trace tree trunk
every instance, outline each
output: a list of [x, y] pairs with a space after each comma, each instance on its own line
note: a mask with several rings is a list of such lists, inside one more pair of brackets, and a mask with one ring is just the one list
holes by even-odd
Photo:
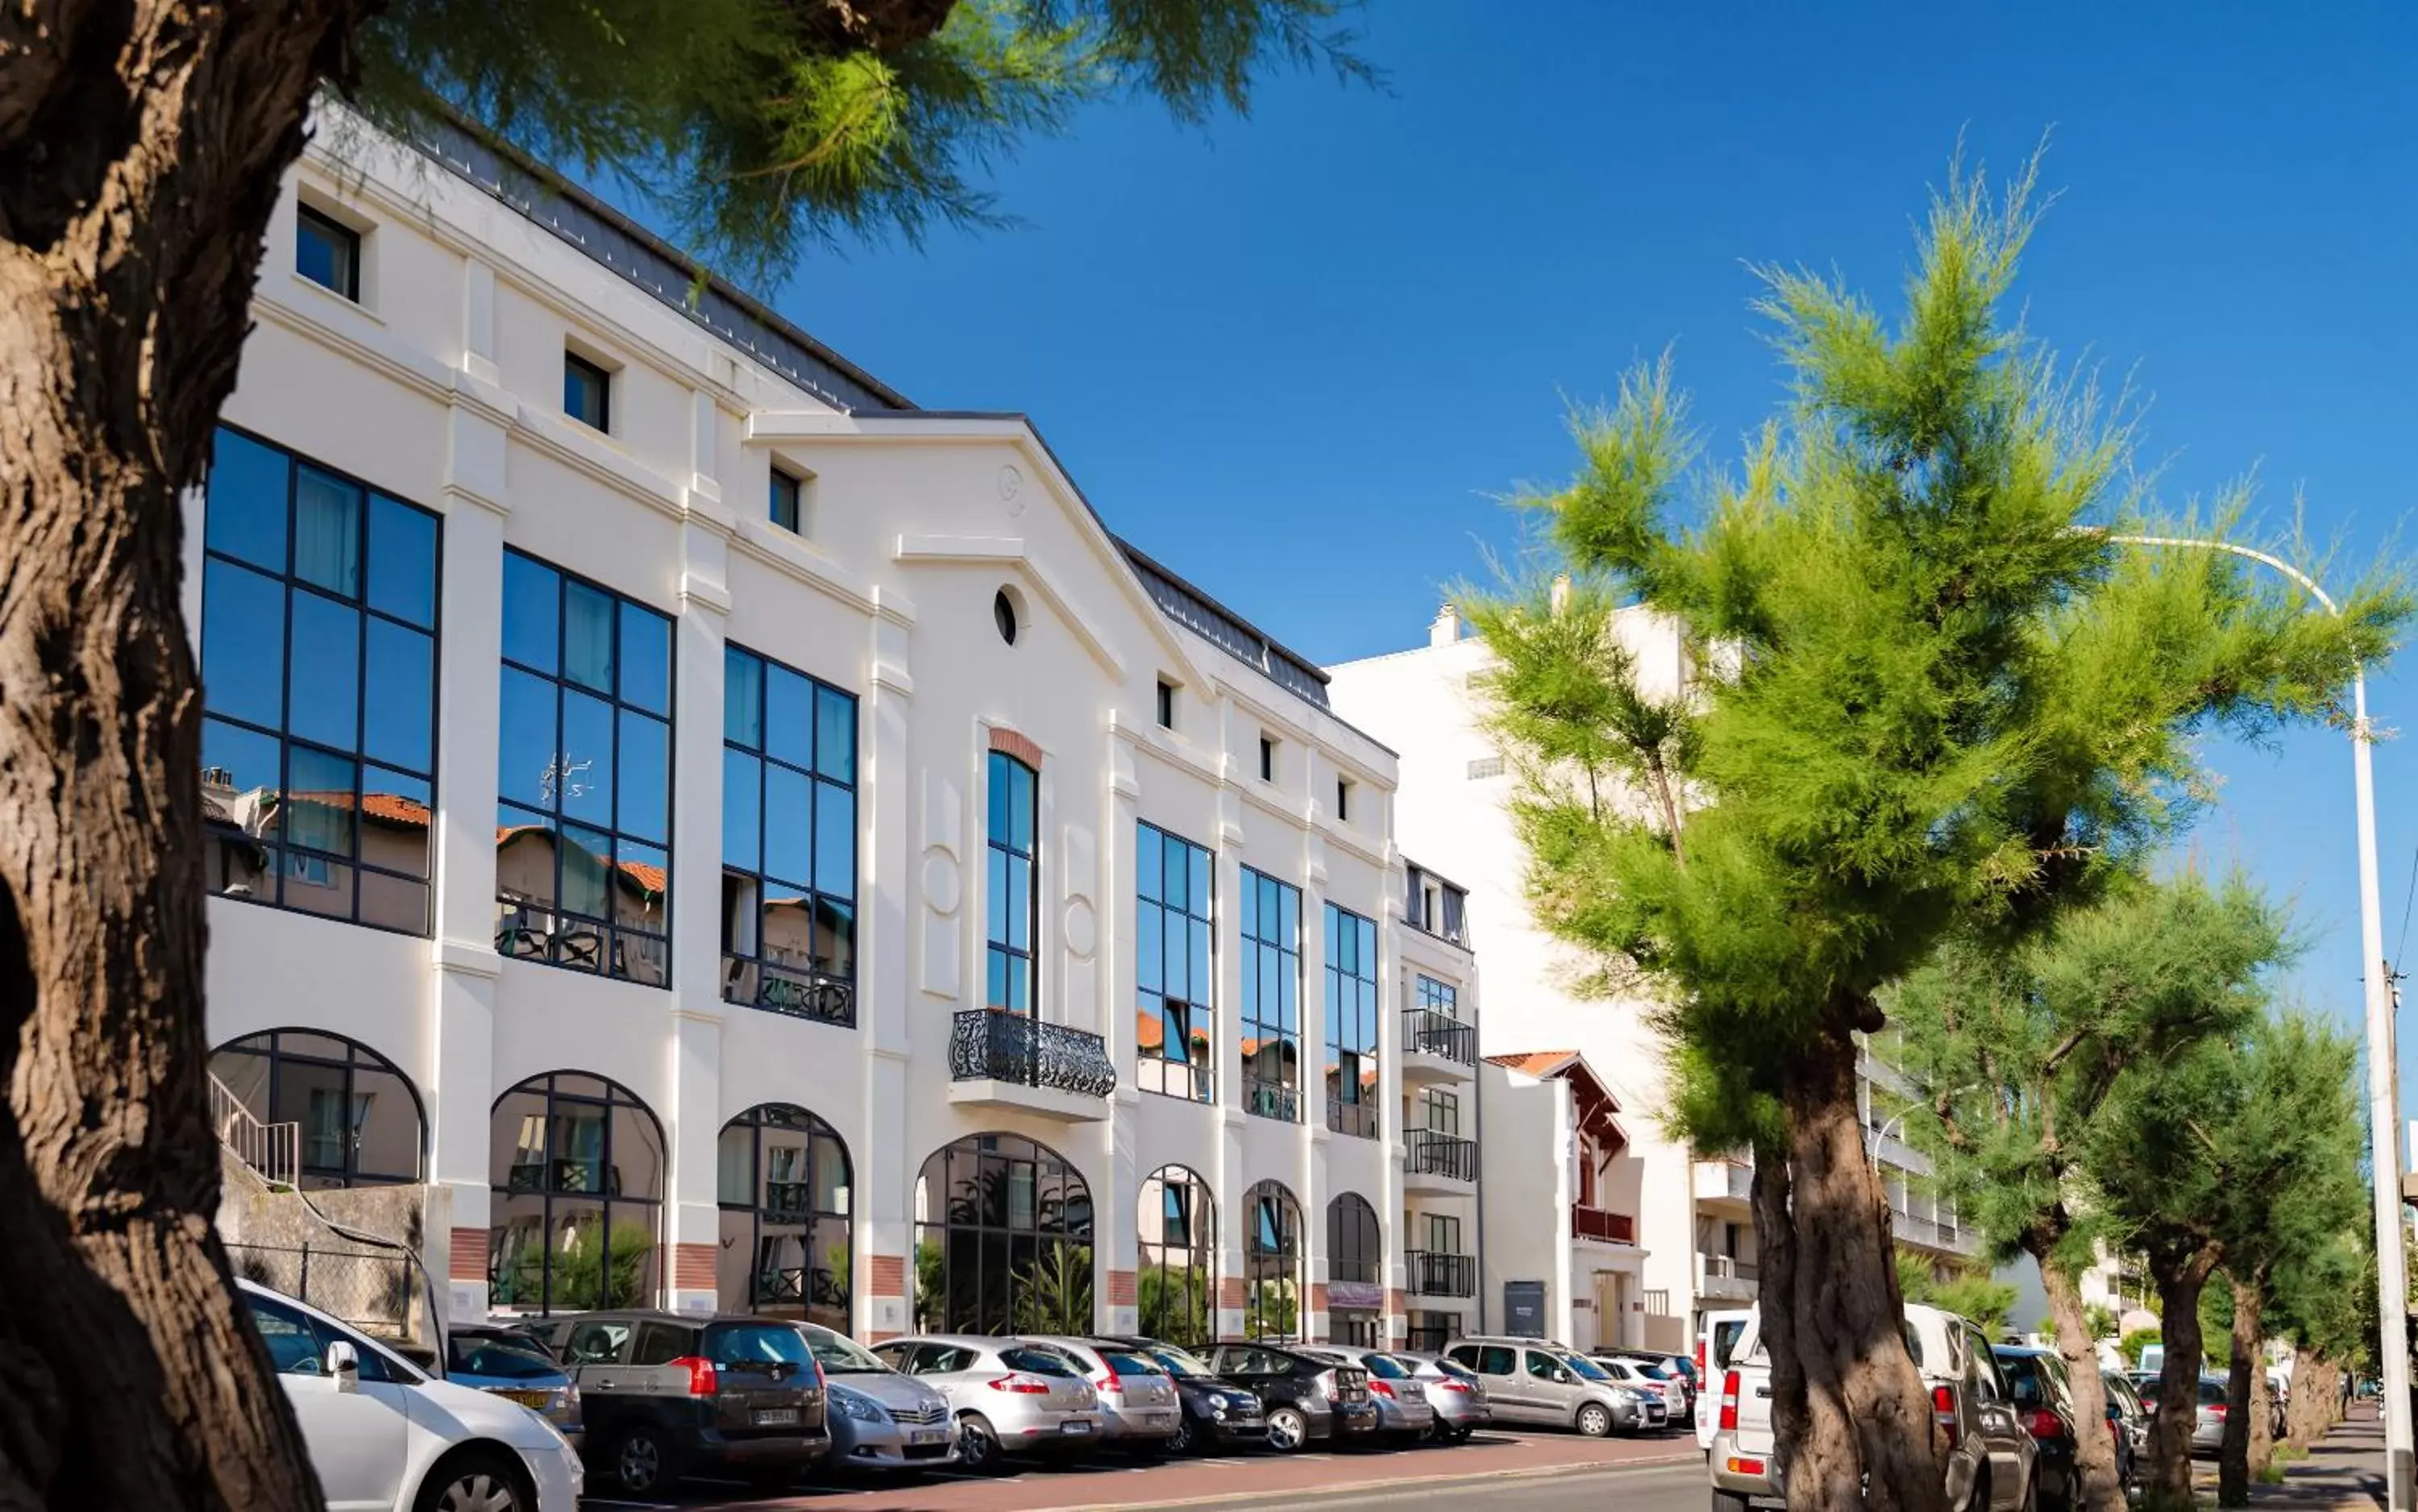
[[[1761, 1295], [1768, 1300], [1792, 1297], [1796, 1282], [1795, 1240], [1790, 1216], [1790, 1186], [1787, 1153], [1784, 1148], [1756, 1150], [1751, 1197], [1756, 1230]], [[1770, 1363], [1771, 1418], [1776, 1461], [1785, 1481], [1789, 1455], [1804, 1436], [1806, 1418], [1804, 1373], [1796, 1342], [1793, 1309], [1775, 1301], [1758, 1309], [1758, 1327], [1765, 1352]]]
[[2150, 1468], [2144, 1481], [2146, 1512], [2185, 1512], [2195, 1506], [2190, 1454], [2198, 1404], [2198, 1381], [2204, 1362], [2204, 1339], [2197, 1308], [2206, 1279], [2221, 1256], [2213, 1243], [2194, 1247], [2176, 1244], [2153, 1246], [2148, 1259], [2160, 1295], [2161, 1331], [2165, 1355], [2150, 1441]]
[[1791, 1289], [1785, 1296], [1766, 1292], [1764, 1311], [1790, 1307], [1793, 1352], [1804, 1377], [1805, 1419], [1799, 1439], [1786, 1458], [1788, 1504], [1796, 1512], [1862, 1507], [1877, 1512], [1944, 1512], [1944, 1449], [1926, 1390], [1905, 1346], [1903, 1315], [1886, 1196], [1864, 1144], [1856, 1094], [1854, 1039], [1841, 1027], [1794, 1067], [1783, 1092], [1790, 1137]]
[[2119, 1472], [2115, 1438], [2106, 1422], [2107, 1399], [2096, 1346], [2074, 1276], [2056, 1254], [2056, 1235], [2027, 1235], [2027, 1245], [2041, 1270], [2058, 1353], [2065, 1362], [2073, 1392], [2077, 1438], [2075, 1456], [2080, 1485], [2077, 1504], [2081, 1512], [2125, 1512], [2127, 1498]]
[[2327, 1431], [2338, 1418], [2341, 1370], [2334, 1362], [2305, 1352], [2295, 1362], [2288, 1408], [2287, 1441], [2305, 1454]]
[[179, 603], [180, 493], [203, 478], [217, 412], [233, 385], [265, 234], [285, 170], [299, 154], [315, 80], [344, 77], [357, 7], [340, 0], [239, 6], [35, 0], [0, 8], [0, 1507], [306, 1509], [320, 1501], [289, 1407], [237, 1294], [213, 1229], [220, 1155], [207, 1112], [199, 691]]
[[2260, 1299], [2262, 1266], [2249, 1281], [2232, 1279], [2233, 1310], [2230, 1333], [2231, 1352], [2227, 1390], [2227, 1413], [2219, 1456], [2219, 1505], [2237, 1506], [2248, 1504], [2252, 1476], [2264, 1465], [2271, 1448], [2261, 1343]]

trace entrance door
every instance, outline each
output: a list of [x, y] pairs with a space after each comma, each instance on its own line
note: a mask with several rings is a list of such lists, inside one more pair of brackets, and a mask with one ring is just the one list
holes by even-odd
[[1597, 1340], [1599, 1349], [1630, 1347], [1629, 1275], [1622, 1271], [1599, 1271], [1594, 1274], [1594, 1298], [1597, 1316]]

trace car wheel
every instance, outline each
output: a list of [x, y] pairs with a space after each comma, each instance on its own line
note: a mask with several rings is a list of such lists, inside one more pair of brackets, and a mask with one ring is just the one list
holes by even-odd
[[1004, 1457], [992, 1426], [980, 1414], [969, 1413], [959, 1420], [959, 1443], [960, 1463], [969, 1473], [983, 1474], [993, 1473], [1000, 1468]]
[[533, 1512], [531, 1504], [523, 1494], [510, 1466], [500, 1455], [474, 1453], [456, 1457], [443, 1464], [426, 1480], [415, 1504], [416, 1512]]
[[643, 1500], [667, 1488], [673, 1478], [672, 1447], [661, 1430], [650, 1425], [641, 1423], [627, 1429], [619, 1440], [612, 1459], [616, 1476], [623, 1489]]
[[1306, 1420], [1298, 1410], [1291, 1407], [1280, 1407], [1267, 1412], [1266, 1418], [1268, 1445], [1274, 1452], [1288, 1454], [1299, 1451], [1308, 1442], [1308, 1429]]
[[1615, 1426], [1610, 1409], [1599, 1403], [1589, 1402], [1584, 1405], [1578, 1411], [1575, 1419], [1575, 1427], [1580, 1433], [1589, 1438], [1602, 1438], [1610, 1435]]
[[1965, 1512], [1991, 1512], [1992, 1504], [1990, 1498], [1991, 1487], [1986, 1460], [1976, 1474], [1965, 1503]]
[[1710, 1493], [1711, 1512], [1749, 1512], [1750, 1504], [1748, 1498], [1741, 1494], [1714, 1489]]
[[1171, 1456], [1181, 1456], [1190, 1454], [1195, 1446], [1196, 1433], [1193, 1422], [1188, 1414], [1179, 1413], [1176, 1431], [1165, 1443], [1165, 1451]]

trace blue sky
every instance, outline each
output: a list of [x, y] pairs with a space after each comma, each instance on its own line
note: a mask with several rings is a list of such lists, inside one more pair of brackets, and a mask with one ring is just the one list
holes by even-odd
[[[2142, 438], [2178, 498], [2257, 468], [2275, 517], [2301, 487], [2319, 535], [2343, 534], [2347, 565], [2373, 557], [2418, 501], [2408, 442], [2418, 387], [2418, 115], [2406, 105], [2418, 11], [2396, 5], [1642, 6], [1598, 0], [1377, 0], [1364, 16], [1365, 53], [1391, 75], [1384, 94], [1304, 74], [1266, 84], [1250, 119], [1187, 132], [1140, 103], [1090, 111], [1068, 137], [1032, 145], [994, 180], [1019, 230], [810, 258], [776, 298], [782, 311], [927, 405], [1029, 411], [1113, 527], [1312, 658], [1330, 662], [1417, 644], [1446, 582], [1483, 570], [1479, 545], [1512, 540], [1501, 492], [1569, 471], [1564, 402], [1604, 396], [1627, 363], [1671, 344], [1715, 452], [1725, 452], [1778, 399], [1780, 375], [1749, 312], [1751, 261], [1833, 266], [1887, 306], [1908, 263], [1911, 221], [1963, 131], [1968, 158], [2010, 167], [2054, 127], [2044, 181], [2063, 194], [2034, 247], [2021, 289], [2034, 330], [2069, 354], [2092, 353], [2153, 398]], [[2348, 745], [2327, 731], [2290, 735], [2273, 752], [2211, 746], [2226, 795], [2192, 841], [2213, 863], [2238, 859], [2299, 905], [2313, 943], [2294, 980], [2312, 1000], [2357, 1016], [2359, 957]], [[2387, 950], [2397, 939], [2418, 839], [2418, 758], [2402, 739], [2377, 756]], [[2417, 728], [2418, 664], [2382, 675], [2371, 701], [2387, 726]], [[2418, 1033], [2402, 1077], [2418, 1092]]]

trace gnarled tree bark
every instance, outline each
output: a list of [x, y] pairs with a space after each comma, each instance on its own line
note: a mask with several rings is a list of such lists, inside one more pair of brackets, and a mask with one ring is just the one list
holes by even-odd
[[1894, 1267], [1890, 1206], [1865, 1144], [1857, 1099], [1855, 1039], [1844, 1022], [1794, 1066], [1782, 1092], [1790, 1133], [1789, 1214], [1792, 1285], [1786, 1294], [1766, 1293], [1763, 1311], [1786, 1306], [1795, 1360], [1803, 1373], [1804, 1429], [1787, 1456], [1787, 1501], [1794, 1512], [1864, 1507], [1879, 1512], [1943, 1512], [1945, 1498], [1944, 1448], [1927, 1393], [1905, 1344], [1902, 1298]]
[[2234, 1311], [2230, 1332], [2231, 1352], [2227, 1391], [2227, 1416], [2219, 1455], [2219, 1504], [2226, 1507], [2248, 1504], [2251, 1480], [2266, 1463], [2272, 1449], [2261, 1331], [2261, 1303], [2265, 1268], [2261, 1266], [2247, 1279], [2236, 1278], [2231, 1281]]
[[2161, 1332], [2165, 1352], [2150, 1440], [2150, 1468], [2143, 1482], [2145, 1512], [2186, 1512], [2196, 1505], [2192, 1487], [2190, 1454], [2198, 1404], [2198, 1382], [2206, 1351], [2197, 1307], [2207, 1278], [2221, 1259], [2221, 1248], [2211, 1241], [2194, 1245], [2177, 1242], [2153, 1245], [2148, 1253], [2149, 1265], [2160, 1296]]
[[2075, 1457], [2080, 1484], [2077, 1505], [2088, 1512], [2123, 1512], [2129, 1503], [2119, 1473], [2114, 1435], [2106, 1429], [2107, 1398], [2094, 1337], [2074, 1276], [2058, 1256], [2056, 1247], [2064, 1235], [2038, 1231], [2025, 1235], [2025, 1247], [2033, 1255], [2041, 1272], [2058, 1353], [2065, 1363], [2073, 1392], [2077, 1435]]
[[290, 1410], [239, 1301], [213, 1230], [220, 1157], [206, 1108], [198, 686], [179, 602], [179, 494], [203, 479], [216, 414], [233, 386], [266, 229], [319, 79], [342, 78], [360, 4], [325, 0], [251, 5], [91, 0], [22, 0], [0, 8], [0, 1507], [285, 1510], [320, 1504]]

